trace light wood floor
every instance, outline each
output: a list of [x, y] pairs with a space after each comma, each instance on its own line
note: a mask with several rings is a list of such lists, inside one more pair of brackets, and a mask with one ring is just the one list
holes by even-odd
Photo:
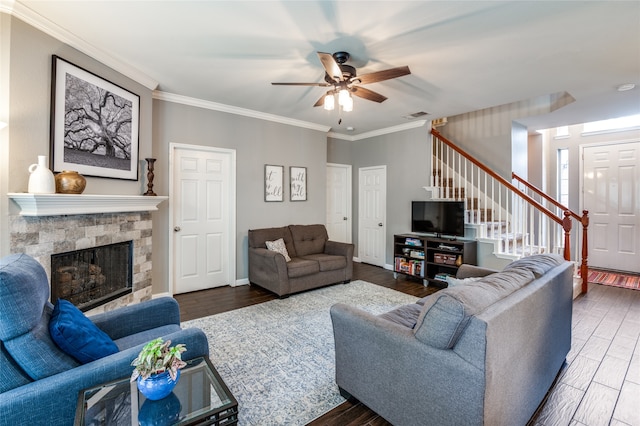
[[[640, 291], [590, 284], [588, 294], [579, 296], [574, 302], [572, 348], [556, 382], [545, 401], [529, 423], [532, 426], [568, 425], [575, 426], [623, 425], [640, 426]], [[175, 296], [181, 307], [181, 317], [183, 321], [239, 308], [275, 299], [275, 295], [256, 286], [224, 287]], [[309, 425], [315, 426], [324, 425], [355, 426], [390, 425], [386, 421], [365, 406], [355, 401], [347, 401]], [[420, 297], [437, 291], [431, 288], [425, 289], [420, 283], [402, 278], [394, 279], [392, 272], [370, 265], [355, 263], [353, 280], [360, 279]]]

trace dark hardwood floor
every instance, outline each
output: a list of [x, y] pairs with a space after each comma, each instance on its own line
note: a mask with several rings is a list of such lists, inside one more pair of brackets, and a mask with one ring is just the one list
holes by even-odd
[[[179, 303], [181, 312], [181, 320], [186, 321], [269, 301], [278, 298], [275, 294], [254, 285], [245, 285], [234, 287], [228, 286], [177, 295], [175, 297]], [[361, 263], [354, 263], [353, 280], [363, 280], [419, 297], [434, 293], [438, 289], [434, 287], [424, 287], [421, 282], [400, 276], [397, 280], [393, 278], [392, 272], [379, 267]]]
[[[588, 294], [579, 296], [574, 302], [572, 348], [554, 386], [541, 406], [529, 423], [530, 426], [570, 425], [575, 426], [640, 426], [640, 342], [640, 291], [590, 284]], [[256, 286], [240, 286], [236, 287], [224, 287], [180, 295], [176, 295], [181, 311], [181, 319], [185, 321], [268, 301], [277, 298], [273, 294]], [[347, 401], [314, 421], [310, 425], [368, 426], [389, 425], [383, 418], [356, 401]], [[420, 283], [401, 276], [395, 280], [391, 271], [365, 264], [354, 263], [354, 280], [363, 280], [420, 297], [433, 293], [438, 288], [424, 287]]]

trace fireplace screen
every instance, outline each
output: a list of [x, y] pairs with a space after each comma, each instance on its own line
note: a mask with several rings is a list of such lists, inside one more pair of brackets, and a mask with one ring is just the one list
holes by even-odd
[[119, 243], [59, 254], [51, 255], [52, 295], [51, 300], [54, 304], [58, 298], [65, 299], [71, 302], [81, 310], [85, 311], [132, 292], [133, 241]]

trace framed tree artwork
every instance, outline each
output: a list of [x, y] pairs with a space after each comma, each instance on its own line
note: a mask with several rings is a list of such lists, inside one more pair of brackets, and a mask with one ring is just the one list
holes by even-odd
[[284, 166], [278, 165], [265, 165], [265, 175], [264, 179], [265, 199], [266, 202], [280, 202], [284, 201], [284, 192], [283, 188], [284, 182]]
[[290, 201], [307, 201], [307, 167], [300, 167], [290, 166]]
[[140, 110], [140, 100], [139, 96], [53, 54], [51, 116], [51, 159], [53, 171], [74, 170], [83, 175], [130, 180], [138, 180], [139, 120]]

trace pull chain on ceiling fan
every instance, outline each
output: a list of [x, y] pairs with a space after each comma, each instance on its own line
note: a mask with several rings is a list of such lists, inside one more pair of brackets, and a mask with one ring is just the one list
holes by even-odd
[[352, 95], [368, 100], [380, 103], [386, 100], [385, 96], [360, 86], [361, 85], [383, 81], [411, 74], [408, 66], [398, 67], [366, 74], [358, 76], [355, 67], [345, 64], [350, 57], [349, 53], [341, 51], [333, 54], [317, 52], [320, 60], [325, 70], [325, 82], [315, 83], [300, 83], [272, 82], [273, 85], [315, 86], [331, 88], [315, 103], [314, 107], [323, 105], [326, 110], [331, 110], [335, 108], [336, 96], [339, 106], [345, 111], [351, 111], [353, 107], [353, 100]]

